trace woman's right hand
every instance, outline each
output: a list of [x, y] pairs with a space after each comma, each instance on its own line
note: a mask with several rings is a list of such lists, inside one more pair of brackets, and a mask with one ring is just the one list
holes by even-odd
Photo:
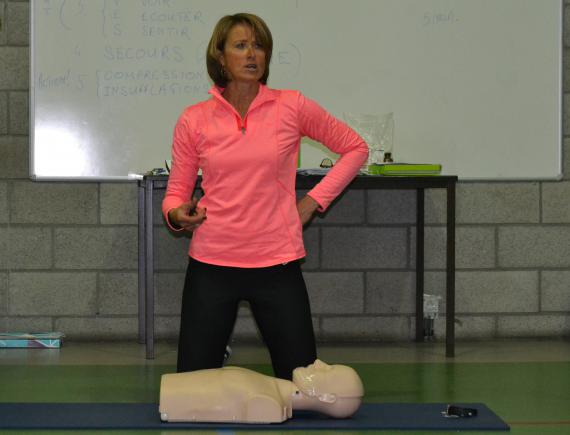
[[184, 203], [178, 207], [169, 211], [168, 216], [171, 224], [184, 230], [190, 232], [192, 232], [201, 225], [206, 218], [206, 208], [197, 207], [198, 199], [194, 197], [191, 201]]

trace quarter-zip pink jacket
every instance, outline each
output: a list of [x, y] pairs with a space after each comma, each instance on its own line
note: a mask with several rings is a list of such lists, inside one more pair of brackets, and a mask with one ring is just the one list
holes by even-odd
[[297, 160], [301, 137], [307, 136], [323, 144], [341, 156], [333, 168], [308, 194], [319, 204], [319, 211], [324, 211], [339, 193], [350, 183], [368, 157], [368, 147], [362, 138], [345, 124], [328, 113], [316, 103], [297, 91], [272, 89], [260, 84], [259, 91], [243, 119], [229, 102], [221, 95], [222, 89], [215, 86], [209, 91], [213, 98], [188, 107], [182, 114], [175, 127], [172, 150], [172, 165], [162, 209], [168, 223], [168, 211], [190, 200], [194, 190], [198, 169], [202, 168], [202, 187], [205, 195], [199, 200], [199, 206], [207, 209], [207, 219], [193, 232], [188, 255], [199, 261], [217, 265], [249, 268], [270, 266], [305, 257], [300, 218], [296, 206], [295, 184]]

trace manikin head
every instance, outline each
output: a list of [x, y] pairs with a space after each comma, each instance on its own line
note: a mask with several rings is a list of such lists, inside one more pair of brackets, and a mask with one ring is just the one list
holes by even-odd
[[360, 406], [364, 392], [362, 381], [354, 369], [344, 365], [329, 365], [317, 359], [314, 363], [306, 367], [302, 367], [296, 368], [293, 372], [293, 382], [303, 394], [317, 400], [323, 404], [322, 411], [329, 415], [338, 418], [343, 418], [352, 415]]

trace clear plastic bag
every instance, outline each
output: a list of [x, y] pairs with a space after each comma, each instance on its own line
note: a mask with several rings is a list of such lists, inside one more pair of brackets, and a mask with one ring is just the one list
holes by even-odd
[[437, 318], [439, 313], [439, 303], [441, 299], [441, 296], [425, 294], [423, 296], [424, 318], [429, 319], [433, 319], [433, 320]]
[[439, 315], [439, 304], [441, 299], [441, 296], [426, 294], [424, 293], [423, 297], [424, 325], [424, 339], [431, 340], [435, 338], [435, 330], [434, 332], [435, 319], [437, 319]]
[[368, 114], [344, 113], [344, 118], [347, 124], [357, 132], [365, 141], [368, 145], [369, 149], [369, 158], [363, 171], [367, 173], [368, 165], [375, 164], [384, 163], [386, 154], [389, 153], [393, 157], [394, 130], [395, 126], [393, 112], [385, 114]]

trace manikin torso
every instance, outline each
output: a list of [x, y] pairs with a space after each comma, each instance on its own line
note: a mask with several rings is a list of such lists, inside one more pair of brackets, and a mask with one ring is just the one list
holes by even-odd
[[283, 421], [292, 415], [291, 397], [294, 392], [294, 386], [288, 381], [258, 374], [243, 368], [230, 366], [218, 369], [205, 370], [167, 375], [163, 375], [161, 385], [160, 413], [163, 420], [174, 421], [220, 421], [229, 422], [252, 421], [264, 422]]
[[341, 418], [350, 416], [358, 409], [363, 393], [362, 383], [354, 370], [346, 366], [336, 365], [330, 366], [318, 360], [314, 364], [296, 369], [293, 375], [293, 382], [268, 376], [240, 367], [228, 367], [183, 373], [162, 375], [159, 412], [163, 421], [176, 422], [188, 421], [204, 422], [279, 423], [291, 418], [294, 409], [307, 409], [321, 412], [331, 416]]

